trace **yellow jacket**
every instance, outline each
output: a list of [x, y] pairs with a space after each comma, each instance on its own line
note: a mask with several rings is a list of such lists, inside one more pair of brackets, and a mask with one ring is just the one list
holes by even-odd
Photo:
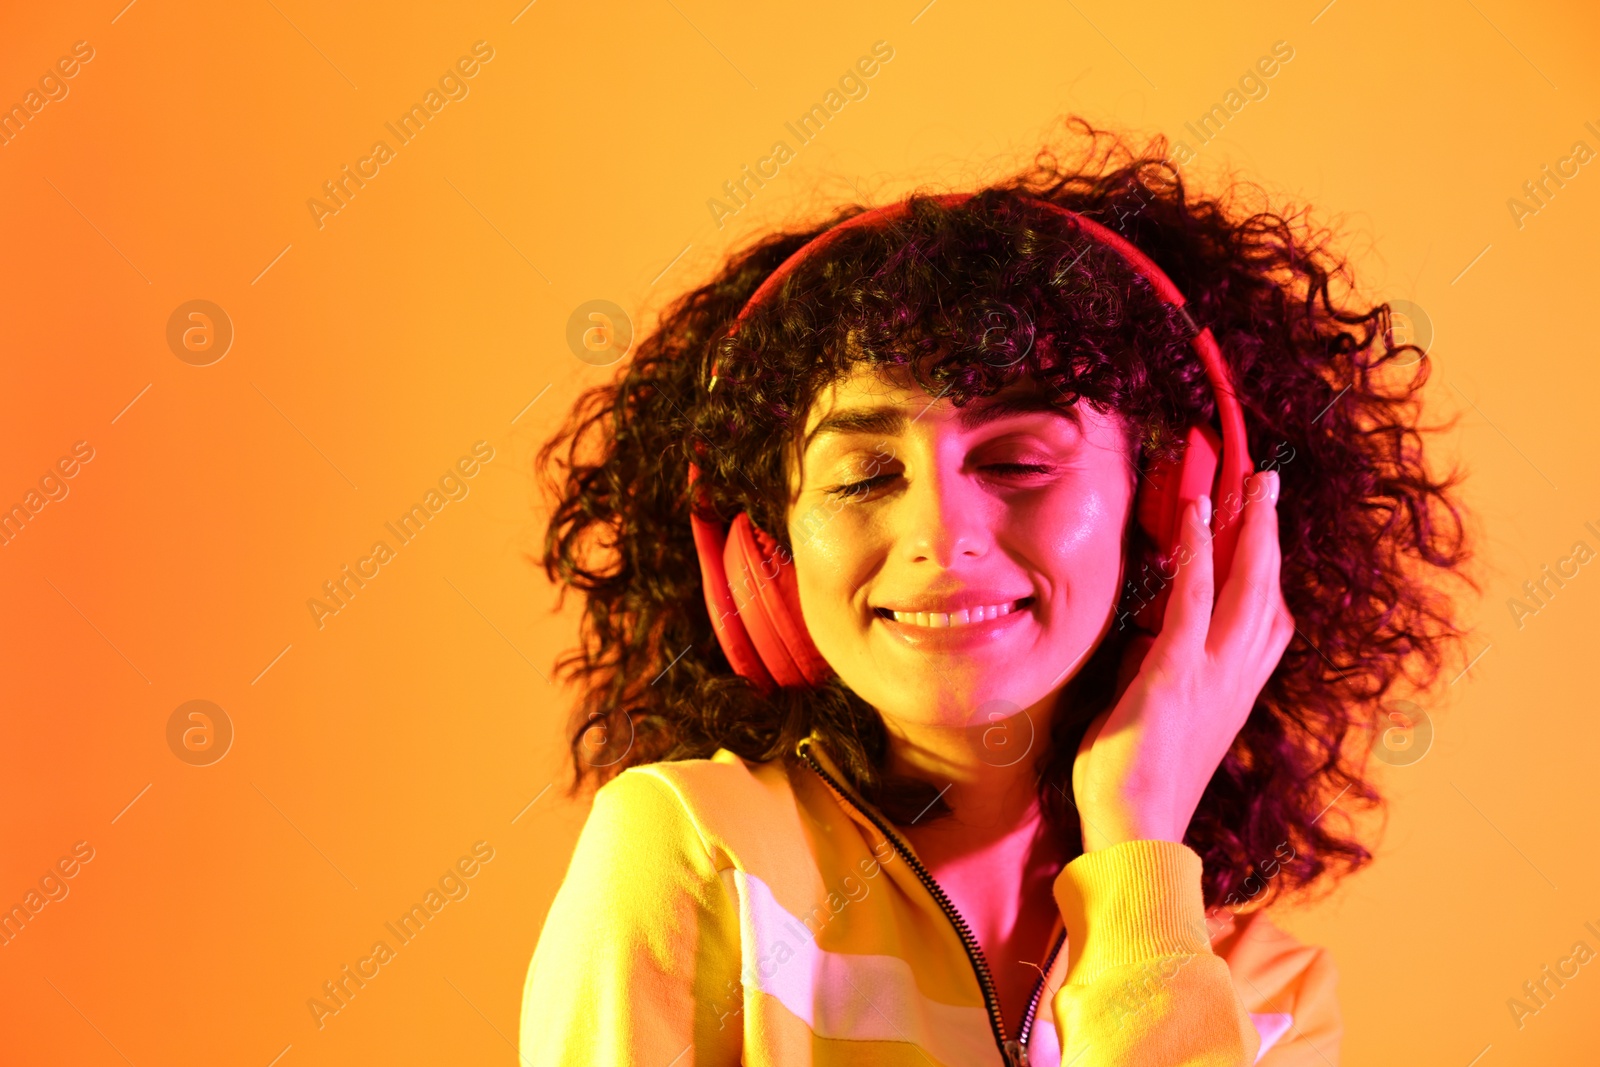
[[521, 1062], [532, 1067], [855, 1067], [1012, 1067], [1224, 1067], [1336, 1067], [1341, 1026], [1330, 954], [1292, 939], [1260, 913], [1205, 912], [1200, 889], [1201, 859], [1184, 844], [1133, 840], [1073, 859], [1053, 883], [1060, 913], [1028, 1020], [1001, 1020], [981, 951], [903, 837], [850, 787], [820, 744], [810, 737], [797, 745], [799, 759], [755, 763], [722, 749], [711, 758], [631, 767], [598, 790], [563, 883], [551, 905], [525, 981], [521, 1022]]

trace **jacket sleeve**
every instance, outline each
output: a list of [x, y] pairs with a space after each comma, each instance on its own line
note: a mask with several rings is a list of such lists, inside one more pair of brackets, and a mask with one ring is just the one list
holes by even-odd
[[738, 1063], [742, 1038], [739, 988], [739, 933], [737, 909], [700, 834], [671, 784], [646, 769], [628, 769], [598, 790], [567, 871], [547, 915], [525, 980], [520, 1025], [521, 1064], [525, 1067], [579, 1067], [625, 1065], [724, 1067]]
[[1077, 857], [1059, 873], [1053, 890], [1067, 930], [1069, 959], [1066, 977], [1051, 1002], [1062, 1051], [1061, 1063], [1082, 1067], [1249, 1067], [1256, 1059], [1261, 1040], [1235, 989], [1227, 963], [1212, 951], [1207, 931], [1201, 885], [1202, 859], [1180, 842], [1136, 839]]

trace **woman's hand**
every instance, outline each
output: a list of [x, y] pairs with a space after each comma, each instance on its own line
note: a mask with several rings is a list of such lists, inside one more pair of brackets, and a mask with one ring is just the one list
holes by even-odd
[[1159, 635], [1134, 638], [1123, 664], [1123, 690], [1116, 704], [1090, 723], [1073, 765], [1073, 787], [1083, 829], [1085, 853], [1136, 839], [1182, 840], [1203, 791], [1240, 729], [1295, 631], [1281, 589], [1277, 510], [1278, 472], [1259, 472], [1246, 481], [1246, 502], [1234, 560], [1213, 612], [1213, 567], [1209, 501], [1192, 504], [1185, 512], [1182, 543], [1175, 554], [1179, 565]]

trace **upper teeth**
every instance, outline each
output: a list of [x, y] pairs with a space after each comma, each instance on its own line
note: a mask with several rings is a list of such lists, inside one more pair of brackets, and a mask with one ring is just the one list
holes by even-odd
[[927, 627], [955, 627], [977, 622], [989, 621], [1012, 613], [1015, 609], [1015, 602], [995, 605], [985, 605], [952, 613], [938, 612], [911, 612], [891, 611], [894, 620], [906, 624]]

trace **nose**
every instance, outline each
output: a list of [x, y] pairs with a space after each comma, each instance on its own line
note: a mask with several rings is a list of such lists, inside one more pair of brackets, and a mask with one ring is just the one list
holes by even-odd
[[919, 473], [915, 471], [902, 501], [896, 521], [902, 524], [899, 540], [906, 559], [913, 563], [930, 563], [947, 570], [964, 558], [977, 559], [986, 554], [992, 541], [993, 501], [961, 468], [960, 456], [933, 457]]

